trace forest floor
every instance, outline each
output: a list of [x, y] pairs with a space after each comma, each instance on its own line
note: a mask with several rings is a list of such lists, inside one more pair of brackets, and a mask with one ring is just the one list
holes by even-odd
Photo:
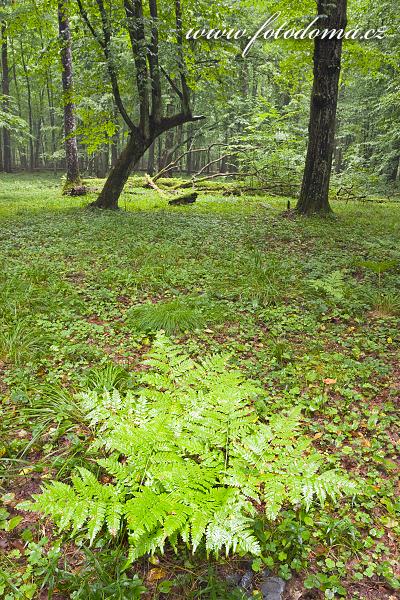
[[[148, 189], [129, 190], [122, 198], [121, 211], [110, 214], [83, 208], [89, 199], [61, 197], [59, 178], [40, 174], [0, 177], [0, 417], [0, 596], [7, 598], [46, 598], [55, 589], [54, 598], [125, 598], [112, 587], [124, 575], [115, 550], [108, 546], [89, 549], [69, 541], [60, 542], [50, 523], [14, 507], [39, 489], [42, 482], [54, 477], [65, 479], [76, 466], [84, 463], [88, 441], [84, 430], [63, 417], [62, 393], [87, 389], [113, 363], [128, 378], [150, 346], [155, 329], [163, 328], [193, 356], [226, 351], [247, 376], [261, 383], [266, 392], [265, 409], [276, 413], [294, 405], [302, 407], [302, 427], [329, 464], [339, 464], [361, 483], [362, 494], [334, 505], [313, 506], [307, 518], [299, 521], [295, 510], [288, 509], [269, 527], [263, 552], [264, 562], [252, 562], [256, 580], [264, 566], [287, 581], [286, 599], [339, 598], [378, 600], [400, 597], [396, 541], [400, 532], [398, 490], [398, 406], [400, 394], [399, 344], [400, 340], [400, 203], [334, 203], [335, 220], [302, 219], [285, 214], [287, 198], [218, 196], [216, 192], [201, 194], [195, 206], [169, 207], [166, 200]], [[148, 590], [143, 598], [201, 599], [245, 598], [238, 590], [230, 590], [227, 575], [247, 570], [245, 558], [211, 560], [183, 549], [176, 557], [171, 550], [158, 559], [140, 560], [134, 567]], [[191, 301], [203, 297], [200, 311], [190, 313]], [[132, 312], [132, 307], [144, 304], [146, 309]]]

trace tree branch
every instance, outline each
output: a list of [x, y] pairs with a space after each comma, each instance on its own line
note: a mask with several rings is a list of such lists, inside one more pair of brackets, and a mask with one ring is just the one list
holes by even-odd
[[152, 91], [152, 114], [154, 121], [158, 122], [161, 118], [162, 104], [162, 96], [159, 61], [159, 48], [158, 25], [158, 19], [157, 0], [149, 0], [149, 7], [151, 19], [151, 39], [148, 56]]
[[140, 115], [140, 129], [144, 137], [147, 137], [149, 133], [149, 91], [148, 89], [149, 77], [147, 65], [148, 49], [146, 44], [146, 40], [144, 23], [143, 6], [142, 0], [124, 0], [124, 6], [126, 15], [128, 31], [132, 49], [136, 70], [136, 83], [139, 97]]
[[103, 49], [103, 51], [105, 46], [104, 42], [98, 34], [92, 25], [89, 19], [87, 11], [85, 9], [82, 4], [81, 0], [77, 0], [77, 3], [80, 14], [86, 25], [92, 34], [99, 44]]
[[161, 70], [163, 74], [164, 74], [170, 85], [175, 92], [179, 97], [181, 101], [182, 103], [183, 101], [183, 95], [181, 91], [177, 86], [173, 80], [169, 75], [163, 66], [162, 68], [161, 66]]
[[108, 19], [103, 2], [102, 0], [96, 0], [101, 15], [103, 34], [103, 40], [90, 22], [87, 12], [83, 6], [81, 0], [77, 0], [79, 11], [87, 27], [102, 49], [106, 59], [106, 63], [112, 89], [116, 105], [122, 117], [130, 130], [136, 132], [137, 128], [129, 116], [123, 104], [121, 96], [116, 72], [110, 49], [111, 33]]
[[178, 56], [178, 64], [181, 82], [182, 92], [182, 112], [190, 114], [190, 93], [186, 78], [186, 67], [184, 58], [183, 43], [183, 22], [181, 4], [181, 0], [175, 0], [176, 33]]
[[167, 117], [162, 118], [158, 124], [151, 120], [151, 128], [153, 135], [157, 136], [172, 128], [173, 128], [188, 122], [195, 122], [203, 120], [207, 117], [203, 116], [197, 116], [181, 112], [175, 115]]

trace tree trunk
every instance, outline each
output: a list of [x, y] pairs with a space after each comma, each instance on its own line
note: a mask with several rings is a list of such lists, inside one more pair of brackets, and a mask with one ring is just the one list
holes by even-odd
[[58, 14], [59, 32], [61, 43], [61, 50], [62, 82], [63, 87], [64, 121], [65, 146], [66, 156], [66, 181], [65, 188], [70, 189], [73, 187], [81, 185], [76, 134], [75, 106], [73, 99], [73, 79], [72, 60], [71, 37], [69, 22], [66, 11], [65, 0], [59, 0], [58, 5]]
[[158, 172], [162, 170], [164, 165], [163, 166], [163, 161], [162, 142], [162, 137], [159, 137], [157, 141], [157, 151], [158, 149], [157, 156], [157, 170]]
[[[54, 157], [57, 148], [56, 143], [56, 134], [55, 113], [55, 109], [53, 99], [51, 79], [47, 73], [46, 78], [46, 86], [48, 105], [49, 117], [51, 133], [51, 152]], [[53, 171], [55, 175], [57, 171], [57, 162], [53, 157]]]
[[118, 154], [118, 149], [120, 134], [120, 130], [118, 120], [118, 109], [114, 104], [114, 122], [116, 126], [116, 129], [111, 141], [111, 167], [115, 166], [116, 162], [117, 162], [119, 153]]
[[342, 146], [338, 142], [335, 147], [334, 155], [335, 171], [336, 174], [340, 174], [342, 171], [342, 165], [343, 151]]
[[191, 150], [193, 142], [192, 135], [193, 128], [192, 124], [189, 123], [187, 130], [187, 144], [186, 149], [187, 153], [186, 160], [186, 172], [189, 176], [192, 170], [192, 155], [193, 157]]
[[[329, 186], [332, 167], [339, 81], [341, 65], [342, 45], [342, 39], [327, 39], [316, 38], [314, 53], [314, 80], [311, 101], [308, 148], [301, 192], [297, 208], [298, 212], [305, 215], [316, 214], [327, 214], [331, 212], [329, 201]], [[321, 21], [323, 28], [330, 29], [345, 29], [347, 22], [347, 0], [318, 0], [318, 14], [327, 16]]]
[[30, 78], [25, 58], [25, 54], [22, 42], [22, 40], [20, 40], [21, 59], [24, 72], [26, 85], [27, 95], [28, 111], [29, 133], [29, 170], [32, 171], [34, 170], [34, 151], [33, 138], [34, 140], [33, 121], [32, 98]]
[[96, 201], [91, 204], [92, 207], [114, 210], [118, 210], [118, 200], [132, 169], [137, 163], [150, 145], [150, 142], [143, 139], [138, 139], [136, 135], [131, 134], [128, 139], [128, 142], [112, 169], [100, 194]]
[[[4, 97], [3, 104], [3, 110], [8, 113], [9, 109], [9, 77], [8, 54], [7, 31], [6, 23], [3, 22], [1, 28], [2, 38], [1, 42], [2, 46], [1, 51], [2, 75], [2, 93]], [[3, 165], [4, 171], [10, 173], [12, 170], [11, 145], [10, 132], [8, 128], [4, 126], [3, 131]]]
[[400, 157], [394, 157], [390, 162], [390, 163], [387, 168], [387, 173], [386, 173], [388, 181], [394, 182], [398, 180], [400, 177]]
[[[16, 71], [16, 53], [13, 42], [13, 37], [10, 38], [12, 54], [12, 73], [15, 92], [15, 96], [17, 104], [18, 110], [18, 116], [22, 118], [23, 113], [22, 111], [21, 94], [20, 96], [19, 84]], [[27, 159], [26, 155], [25, 146], [23, 143], [19, 143], [17, 147], [19, 158], [19, 162], [18, 164], [20, 168], [25, 169], [27, 168]]]
[[154, 175], [155, 167], [155, 143], [153, 143], [150, 147], [149, 149], [147, 167], [147, 172], [150, 176]]
[[34, 165], [35, 169], [40, 168], [40, 150], [42, 131], [42, 119], [40, 115], [37, 124], [37, 130], [35, 140], [34, 161]]

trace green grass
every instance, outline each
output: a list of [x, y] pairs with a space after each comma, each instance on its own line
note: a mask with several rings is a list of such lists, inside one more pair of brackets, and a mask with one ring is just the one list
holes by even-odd
[[[88, 447], [88, 431], [57, 426], [57, 411], [68, 413], [68, 394], [76, 390], [130, 385], [130, 379], [158, 328], [166, 330], [193, 355], [226, 351], [247, 374], [264, 385], [268, 399], [258, 410], [279, 411], [297, 404], [303, 408], [303, 428], [330, 462], [338, 462], [357, 479], [363, 478], [365, 494], [350, 504], [342, 503], [334, 514], [328, 505], [323, 511], [314, 510], [306, 520], [291, 510], [264, 531], [264, 558], [267, 565], [282, 576], [294, 575], [292, 581], [318, 574], [306, 584], [324, 590], [345, 588], [349, 598], [366, 598], [364, 589], [372, 588], [376, 600], [394, 595], [394, 539], [400, 532], [395, 486], [396, 460], [396, 403], [399, 391], [400, 203], [333, 203], [336, 220], [283, 218], [287, 198], [218, 197], [218, 192], [202, 193], [197, 203], [189, 207], [170, 207], [157, 194], [143, 188], [127, 190], [121, 201], [121, 212], [108, 214], [83, 208], [94, 197], [68, 198], [61, 196], [61, 179], [50, 175], [1, 175], [0, 180], [0, 250], [3, 262], [0, 277], [0, 370], [3, 418], [0, 433], [0, 483], [4, 494], [15, 488], [20, 498], [33, 490], [26, 483], [26, 474], [32, 467], [36, 484], [52, 469], [65, 475], [85, 457], [82, 448]], [[159, 564], [173, 583], [170, 598], [229, 598], [228, 592], [214, 592], [233, 563], [196, 562], [182, 549], [177, 557], [169, 554]], [[395, 266], [380, 276], [359, 265], [368, 262], [387, 262]], [[0, 575], [13, 558], [11, 545], [0, 551]], [[39, 532], [27, 522], [13, 532], [17, 538], [27, 527], [36, 541]], [[9, 475], [18, 472], [15, 460], [29, 461], [12, 484]], [[157, 580], [146, 582], [152, 596], [158, 599]], [[44, 577], [35, 565], [33, 578], [40, 584]], [[136, 565], [142, 577], [151, 565]], [[70, 591], [78, 586], [66, 576]], [[102, 183], [93, 179], [90, 183], [94, 188]]]

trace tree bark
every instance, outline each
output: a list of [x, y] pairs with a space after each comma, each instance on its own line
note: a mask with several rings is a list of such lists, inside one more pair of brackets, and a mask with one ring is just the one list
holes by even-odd
[[153, 143], [150, 147], [149, 149], [147, 167], [147, 172], [150, 176], [154, 175], [155, 167], [155, 143]]
[[[304, 215], [319, 214], [328, 214], [332, 212], [329, 202], [329, 188], [334, 147], [334, 143], [339, 81], [340, 76], [342, 48], [343, 40], [336, 37], [332, 39], [315, 38], [314, 58], [314, 80], [311, 101], [308, 148], [301, 192], [296, 211]], [[318, 15], [327, 15], [321, 22], [322, 28], [344, 30], [347, 24], [347, 0], [318, 0]]]
[[21, 60], [23, 68], [25, 79], [27, 95], [28, 112], [29, 134], [29, 170], [34, 172], [34, 147], [33, 142], [34, 138], [33, 121], [32, 94], [30, 82], [30, 78], [27, 65], [25, 58], [25, 52], [21, 39], [20, 44]]
[[[1, 51], [2, 75], [2, 93], [4, 97], [3, 104], [3, 110], [8, 113], [9, 109], [9, 96], [10, 90], [8, 56], [7, 24], [3, 22], [1, 28], [2, 37], [1, 44], [2, 44]], [[5, 172], [10, 173], [12, 170], [11, 143], [10, 131], [7, 127], [3, 127], [3, 167]]]
[[58, 5], [58, 13], [59, 33], [61, 44], [61, 50], [60, 54], [61, 58], [64, 113], [64, 124], [66, 163], [67, 168], [65, 189], [81, 185], [76, 134], [76, 130], [75, 107], [73, 97], [73, 78], [72, 59], [71, 36], [69, 21], [66, 11], [65, 0], [59, 0]]
[[[56, 134], [55, 113], [55, 109], [53, 99], [52, 88], [52, 84], [49, 75], [46, 75], [46, 85], [48, 105], [49, 117], [51, 132], [51, 150], [53, 157], [56, 152]], [[53, 158], [53, 171], [55, 175], [57, 172], [57, 160]]]
[[119, 135], [118, 114], [117, 109], [118, 108], [114, 107], [114, 121], [116, 126], [116, 130], [112, 138], [111, 143], [111, 166], [114, 167], [118, 159], [118, 151]]

